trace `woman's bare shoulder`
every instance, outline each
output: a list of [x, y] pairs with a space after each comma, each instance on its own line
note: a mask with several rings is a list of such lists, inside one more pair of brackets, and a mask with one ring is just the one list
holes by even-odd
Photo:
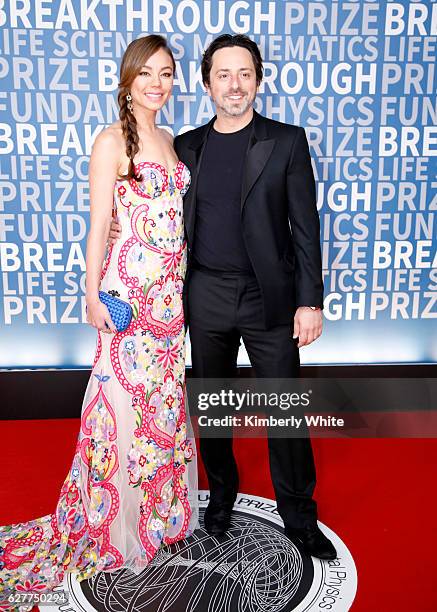
[[117, 122], [113, 124], [102, 130], [96, 138], [95, 143], [101, 146], [108, 146], [117, 147], [117, 149], [122, 150], [124, 143], [124, 139], [121, 127], [121, 125]]
[[123, 158], [125, 146], [123, 134], [119, 122], [116, 122], [101, 131], [96, 138], [93, 145], [92, 158], [96, 159], [97, 158], [110, 163], [118, 168]]

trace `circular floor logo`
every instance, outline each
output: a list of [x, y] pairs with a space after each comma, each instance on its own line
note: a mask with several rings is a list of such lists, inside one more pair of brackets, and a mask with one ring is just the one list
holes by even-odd
[[278, 514], [275, 502], [265, 498], [240, 494], [235, 502], [230, 531], [220, 539], [210, 536], [203, 528], [203, 514], [208, 501], [208, 491], [199, 491], [200, 527], [189, 539], [161, 549], [150, 564], [138, 576], [126, 569], [111, 573], [101, 573], [87, 581], [77, 582], [72, 575], [67, 575], [61, 588], [68, 592], [70, 602], [62, 607], [62, 612], [123, 612], [130, 610], [137, 612], [251, 612], [329, 611], [340, 612], [349, 610], [355, 596], [357, 581], [356, 569], [351, 554], [340, 538], [328, 528], [319, 522], [320, 529], [333, 541], [339, 557], [333, 561], [323, 561], [304, 554], [283, 534], [282, 521]]

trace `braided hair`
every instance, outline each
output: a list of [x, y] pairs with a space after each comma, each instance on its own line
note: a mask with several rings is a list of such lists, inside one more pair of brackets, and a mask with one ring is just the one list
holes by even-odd
[[119, 176], [123, 179], [134, 179], [137, 181], [141, 181], [141, 176], [136, 174], [135, 169], [134, 159], [139, 150], [139, 137], [137, 127], [137, 122], [133, 112], [129, 108], [129, 102], [127, 98], [133, 81], [140, 72], [142, 67], [147, 60], [151, 56], [160, 49], [164, 49], [169, 55], [172, 61], [174, 72], [176, 68], [175, 61], [172, 52], [167, 43], [166, 39], [160, 35], [152, 34], [132, 41], [127, 47], [122, 59], [120, 69], [120, 78], [118, 95], [119, 115], [122, 131], [126, 145], [125, 151], [129, 161], [128, 172], [124, 175]]

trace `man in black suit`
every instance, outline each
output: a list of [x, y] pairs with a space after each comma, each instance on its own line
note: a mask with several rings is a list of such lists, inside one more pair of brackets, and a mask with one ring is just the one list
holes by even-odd
[[[303, 128], [267, 119], [254, 111], [253, 104], [263, 75], [262, 60], [257, 45], [244, 35], [223, 35], [214, 40], [205, 52], [202, 61], [202, 80], [218, 112], [209, 123], [175, 138], [174, 145], [177, 155], [190, 169], [192, 182], [184, 201], [184, 217], [188, 248], [188, 269], [184, 289], [185, 316], [189, 327], [192, 356], [192, 373], [195, 378], [227, 378], [235, 372], [239, 345], [242, 338], [257, 378], [291, 378], [299, 375], [299, 348], [312, 342], [320, 336], [322, 329], [323, 288], [320, 243], [320, 226], [316, 203], [315, 185], [306, 135]], [[307, 552], [322, 559], [336, 558], [335, 547], [317, 526], [317, 505], [312, 497], [316, 481], [314, 462], [310, 438], [268, 438], [271, 475], [280, 514], [288, 537], [301, 543]], [[228, 529], [233, 505], [238, 491], [238, 471], [232, 448], [232, 438], [201, 438], [199, 444], [209, 483], [210, 501], [205, 513], [205, 527], [210, 534], [220, 536]]]
[[[184, 216], [189, 252], [188, 273], [185, 284], [185, 304], [191, 343], [193, 376], [199, 378], [228, 377], [235, 371], [238, 348], [242, 337], [257, 378], [284, 378], [298, 376], [300, 347], [309, 344], [320, 336], [322, 328], [323, 291], [319, 218], [316, 206], [315, 185], [306, 135], [303, 128], [270, 120], [254, 111], [253, 104], [262, 76], [262, 61], [256, 44], [243, 35], [224, 35], [216, 39], [205, 52], [202, 62], [203, 82], [216, 107], [217, 114], [208, 124], [175, 138], [174, 146], [178, 156], [190, 169], [193, 181], [184, 201]], [[269, 438], [269, 459], [278, 508], [288, 535], [301, 540], [309, 553], [324, 559], [336, 558], [336, 550], [318, 527], [316, 503], [312, 498], [316, 477], [310, 438]], [[230, 438], [218, 439], [200, 437], [200, 452], [207, 471], [211, 496], [205, 515], [205, 527], [211, 534], [220, 535], [229, 527], [231, 510], [238, 490], [238, 473]]]

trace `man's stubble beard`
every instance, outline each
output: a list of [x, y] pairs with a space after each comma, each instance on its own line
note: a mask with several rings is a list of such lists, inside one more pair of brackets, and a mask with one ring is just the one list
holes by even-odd
[[233, 104], [230, 101], [228, 105], [225, 98], [224, 104], [219, 102], [211, 96], [212, 99], [217, 109], [220, 109], [226, 115], [232, 117], [238, 117], [244, 115], [247, 111], [253, 104], [255, 99], [254, 95], [252, 99], [248, 98], [242, 103], [242, 106]]

